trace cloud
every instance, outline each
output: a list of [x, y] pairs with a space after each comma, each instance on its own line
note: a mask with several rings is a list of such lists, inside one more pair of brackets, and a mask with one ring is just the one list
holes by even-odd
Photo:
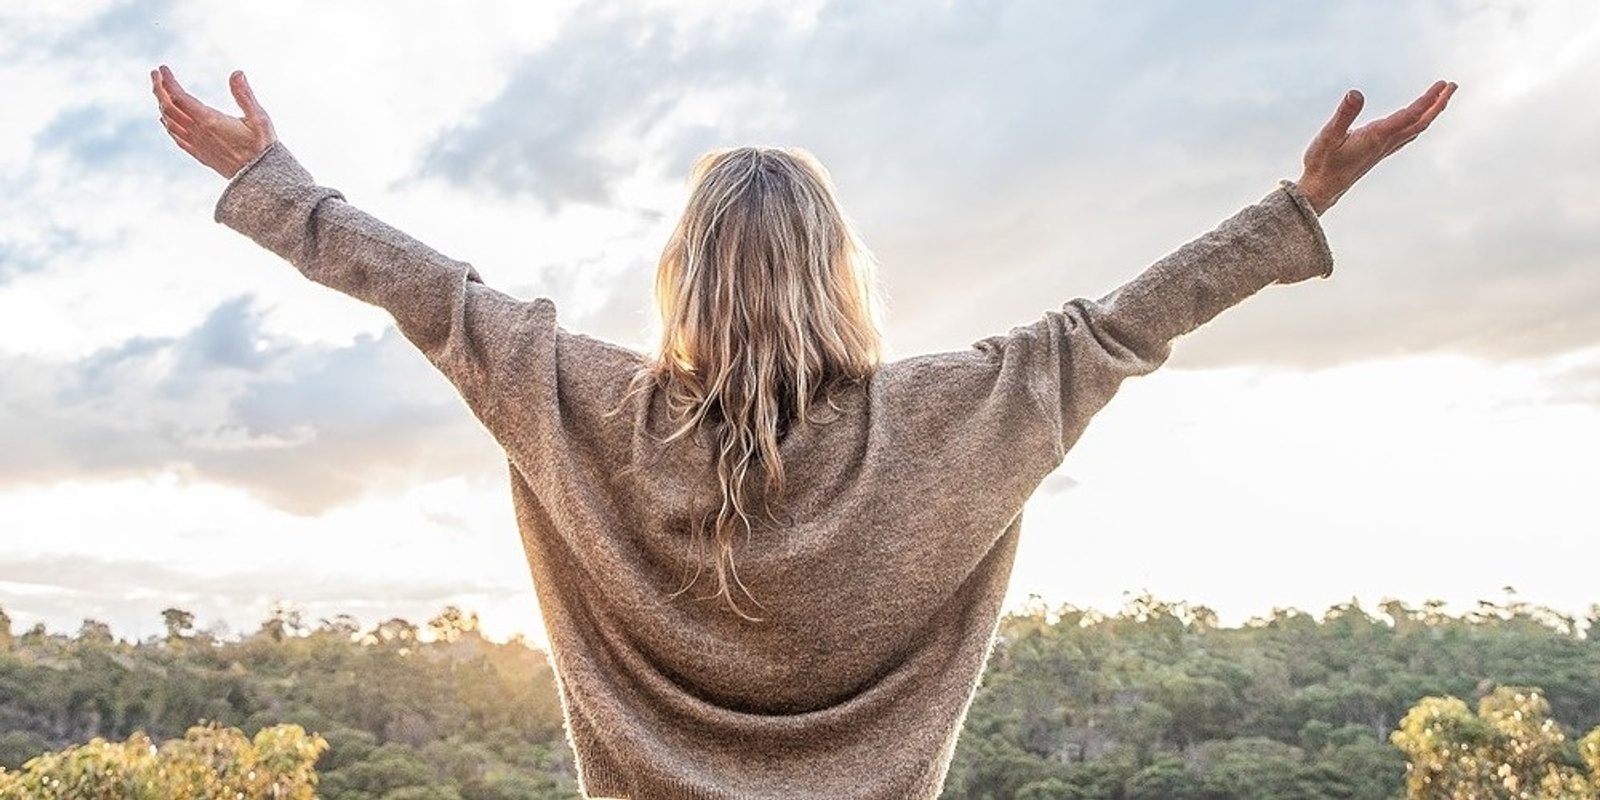
[[138, 0], [110, 3], [103, 8], [0, 9], [0, 82], [8, 84], [7, 126], [0, 139], [0, 245], [0, 287], [23, 275], [75, 264], [124, 242], [131, 227], [148, 222], [148, 211], [167, 199], [163, 187], [182, 186], [195, 178], [169, 175], [174, 149], [161, 130], [144, 74], [175, 42], [174, 12], [169, 0]]
[[[615, 182], [635, 172], [649, 156], [649, 146], [643, 142], [687, 96], [686, 80], [717, 81], [730, 77], [740, 59], [760, 60], [759, 42], [719, 39], [708, 47], [710, 58], [688, 62], [698, 54], [684, 51], [691, 43], [685, 16], [660, 10], [626, 14], [615, 4], [598, 4], [569, 21], [554, 44], [529, 55], [517, 66], [500, 95], [479, 110], [470, 122], [442, 130], [427, 151], [418, 173], [507, 195], [529, 194], [542, 199], [552, 211], [570, 203], [604, 204], [612, 200]], [[759, 20], [773, 12], [763, 9], [751, 14]], [[756, 26], [761, 30], [779, 30], [780, 26]]]
[[93, 17], [61, 37], [54, 43], [57, 48], [92, 55], [110, 50], [148, 60], [159, 56], [176, 42], [178, 34], [175, 26], [176, 6], [172, 0], [118, 0], [104, 12]]
[[176, 5], [170, 0], [115, 0], [98, 8], [84, 8], [89, 4], [62, 4], [56, 8], [14, 8], [0, 13], [8, 35], [0, 36], [0, 57], [9, 60], [24, 56], [47, 55], [54, 59], [83, 59], [103, 62], [110, 55], [137, 57], [147, 62], [168, 49], [178, 40]]
[[[810, 17], [790, 15], [774, 3], [708, 17], [666, 8], [622, 13], [615, 4], [590, 5], [573, 16], [559, 36], [515, 66], [504, 90], [469, 122], [440, 132], [421, 172], [493, 191], [536, 193], [553, 204], [603, 201], [618, 178], [655, 165], [682, 172], [700, 151], [732, 143], [777, 140], [825, 151], [836, 172], [904, 183], [886, 188], [885, 203], [961, 208], [952, 197], [1001, 196], [1062, 166], [1090, 167], [1108, 154], [1082, 148], [1121, 144], [1133, 149], [1188, 147], [1188, 154], [1244, 162], [1262, 144], [1284, 145], [1270, 126], [1240, 127], [1239, 112], [1283, 114], [1286, 105], [1318, 118], [1350, 76], [1308, 73], [1305, 62], [1337, 49], [1341, 25], [1383, 40], [1402, 37], [1413, 24], [1377, 29], [1330, 8], [1308, 8], [1291, 15], [1238, 6], [1197, 12], [1182, 3], [1156, 7], [1018, 0], [1006, 3], [823, 3]], [[1302, 47], [1240, 47], [1267, 41], [1307, 39]], [[1027, 187], [1058, 195], [1071, 186]], [[1409, 47], [1400, 60], [1412, 61], [1420, 48]], [[939, 190], [927, 200], [918, 188]]]
[[1566, 363], [1549, 372], [1546, 381], [1553, 401], [1590, 405], [1600, 408], [1600, 348], [1589, 352], [1577, 354]]
[[269, 336], [261, 329], [261, 313], [246, 296], [218, 306], [197, 328], [180, 337], [132, 339], [74, 362], [55, 362], [21, 356], [0, 356], [0, 432], [9, 445], [0, 456], [0, 482], [16, 485], [86, 477], [111, 478], [169, 472], [244, 489], [280, 509], [310, 515], [381, 488], [450, 475], [478, 475], [501, 468], [495, 448], [442, 379], [394, 330], [341, 345], [304, 345]]
[[38, 229], [22, 229], [0, 230], [0, 285], [17, 276], [43, 269], [55, 258], [62, 254], [78, 250], [85, 244], [72, 230], [46, 225]]
[[641, 175], [676, 177], [704, 149], [749, 141], [804, 145], [828, 162], [846, 203], [884, 263], [902, 351], [957, 346], [1021, 322], [1070, 297], [1100, 294], [1297, 171], [1300, 151], [1350, 85], [1366, 91], [1374, 117], [1406, 102], [1436, 77], [1459, 77], [1465, 85], [1455, 106], [1423, 140], [1366, 179], [1327, 219], [1340, 265], [1335, 282], [1276, 293], [1179, 348], [1180, 361], [1193, 367], [1267, 363], [1311, 367], [1405, 352], [1454, 351], [1497, 358], [1535, 358], [1600, 340], [1600, 318], [1583, 312], [1600, 298], [1589, 255], [1600, 250], [1600, 223], [1589, 188], [1600, 171], [1586, 143], [1600, 137], [1600, 117], [1569, 102], [1600, 77], [1595, 49], [1555, 48], [1569, 56], [1536, 73], [1507, 69], [1538, 53], [1537, 43], [1595, 24], [1597, 12], [1548, 13], [1533, 5], [1397, 7], [1375, 3], [1299, 6], [1014, 2], [852, 3], [838, 0], [796, 10], [771, 5], [710, 16], [662, 9], [624, 12], [614, 3], [580, 9], [553, 40], [515, 65], [500, 96], [434, 138], [419, 173], [489, 194], [537, 196], [551, 208], [615, 202], [622, 184]]
[[118, 114], [99, 107], [71, 107], [62, 111], [35, 137], [40, 151], [60, 150], [75, 162], [76, 168], [83, 172], [118, 169], [134, 160], [146, 158], [169, 146], [149, 114], [136, 118], [130, 114]]

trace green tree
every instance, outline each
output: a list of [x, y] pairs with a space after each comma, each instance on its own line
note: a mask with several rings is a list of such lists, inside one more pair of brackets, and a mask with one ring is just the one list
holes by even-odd
[[163, 610], [161, 614], [167, 634], [167, 642], [171, 644], [186, 639], [194, 634], [195, 617], [191, 612], [176, 608], [168, 608]]
[[1197, 773], [1188, 769], [1182, 760], [1173, 756], [1162, 756], [1136, 773], [1126, 782], [1124, 795], [1127, 800], [1192, 800], [1201, 796], [1203, 786]]
[[113, 633], [109, 625], [103, 621], [86, 618], [82, 623], [76, 637], [79, 642], [86, 645], [101, 646], [108, 647], [116, 642]]
[[1206, 765], [1202, 781], [1205, 796], [1230, 800], [1298, 800], [1298, 775], [1302, 762], [1302, 752], [1296, 747], [1261, 737], [1245, 737], [1224, 741], [1207, 742], [1201, 749]]
[[0, 734], [0, 770], [7, 769], [15, 770], [28, 761], [49, 749], [49, 744], [37, 734], [29, 731], [11, 730]]
[[317, 780], [313, 765], [327, 743], [293, 724], [263, 729], [252, 740], [236, 729], [211, 726], [194, 726], [182, 739], [168, 741], [157, 747], [143, 733], [136, 733], [125, 742], [109, 742], [102, 739], [33, 758], [18, 772], [0, 771], [0, 800], [211, 800], [225, 797], [240, 800], [315, 800]]
[[1500, 686], [1482, 698], [1475, 716], [1461, 700], [1453, 697], [1425, 697], [1405, 717], [1391, 739], [1409, 758], [1406, 781], [1408, 796], [1418, 800], [1576, 798], [1594, 797], [1600, 790], [1592, 780], [1594, 773], [1583, 764], [1578, 752], [1600, 738], [1594, 732], [1578, 746], [1571, 745], [1560, 725], [1551, 717], [1549, 704], [1537, 689]]
[[432, 632], [436, 641], [449, 642], [457, 641], [464, 635], [477, 633], [479, 626], [479, 619], [476, 612], [465, 613], [457, 606], [451, 605], [445, 607], [439, 614], [429, 620], [428, 625]]
[[414, 750], [407, 746], [392, 743], [383, 745], [370, 752], [364, 759], [324, 773], [322, 779], [324, 796], [337, 800], [342, 797], [365, 797], [382, 798], [402, 789], [430, 789], [443, 783], [435, 769]]

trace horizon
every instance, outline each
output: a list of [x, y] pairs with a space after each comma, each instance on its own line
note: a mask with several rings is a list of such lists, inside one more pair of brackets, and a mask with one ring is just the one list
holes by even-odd
[[[1584, 616], [1570, 615], [1559, 609], [1521, 601], [1514, 587], [1503, 587], [1500, 602], [1481, 598], [1470, 607], [1456, 608], [1433, 598], [1414, 603], [1400, 598], [1382, 598], [1371, 608], [1354, 598], [1318, 611], [1293, 607], [1274, 607], [1266, 612], [1230, 622], [1214, 615], [1214, 610], [1203, 604], [1126, 592], [1126, 602], [1118, 609], [1083, 607], [1067, 602], [1050, 604], [1035, 596], [1007, 607], [1001, 619], [1042, 615], [1049, 624], [1059, 624], [1065, 615], [1082, 614], [1081, 627], [1122, 619], [1144, 622], [1145, 608], [1161, 608], [1190, 624], [1204, 624], [1214, 630], [1238, 630], [1268, 626], [1280, 618], [1306, 617], [1319, 625], [1328, 624], [1345, 612], [1358, 611], [1367, 619], [1394, 629], [1398, 621], [1387, 606], [1397, 602], [1413, 621], [1435, 614], [1447, 622], [1490, 624], [1518, 619], [1531, 620], [1549, 629], [1552, 633], [1586, 639], [1600, 632], [1600, 603], [1592, 605]], [[548, 642], [535, 639], [518, 630], [499, 636], [484, 631], [474, 609], [449, 605], [416, 618], [400, 616], [368, 621], [344, 612], [285, 627], [286, 638], [300, 638], [335, 629], [335, 623], [346, 622], [357, 624], [349, 637], [352, 643], [375, 644], [375, 632], [387, 622], [401, 621], [412, 625], [419, 643], [436, 643], [440, 641], [432, 626], [433, 619], [452, 611], [475, 620], [460, 633], [472, 632], [490, 643], [504, 645], [519, 643], [542, 652], [548, 651]], [[219, 644], [240, 642], [263, 633], [269, 623], [282, 618], [278, 611], [300, 618], [300, 609], [290, 601], [278, 601], [254, 630], [233, 627], [224, 619], [205, 627], [196, 623], [185, 638], [206, 637]], [[10, 633], [14, 639], [41, 631], [47, 636], [77, 640], [90, 622], [106, 624], [116, 643], [135, 646], [162, 642], [167, 631], [164, 621], [152, 631], [133, 636], [123, 635], [104, 621], [85, 618], [75, 630], [54, 630], [41, 620], [25, 631], [12, 624]], [[1199, 621], [1211, 617], [1210, 624]], [[177, 607], [166, 610], [188, 611]]]

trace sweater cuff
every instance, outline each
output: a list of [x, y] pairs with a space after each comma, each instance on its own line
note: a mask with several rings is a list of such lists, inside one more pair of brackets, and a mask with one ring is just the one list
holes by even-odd
[[1278, 188], [1292, 201], [1312, 239], [1314, 251], [1313, 257], [1318, 265], [1318, 272], [1303, 277], [1328, 277], [1332, 274], [1334, 263], [1333, 255], [1318, 214], [1295, 182], [1290, 180], [1281, 180]]
[[250, 194], [253, 184], [263, 182], [263, 178], [254, 174], [258, 171], [267, 172], [282, 172], [298, 170], [308, 184], [312, 178], [295, 160], [281, 141], [275, 141], [232, 176], [219, 197], [214, 210], [214, 221], [237, 229], [232, 220], [237, 220], [246, 195]]
[[218, 200], [214, 212], [215, 221], [242, 233], [257, 243], [303, 269], [308, 243], [306, 226], [317, 205], [325, 199], [342, 197], [337, 191], [316, 185], [311, 175], [293, 156], [283, 144], [275, 142], [231, 178]]

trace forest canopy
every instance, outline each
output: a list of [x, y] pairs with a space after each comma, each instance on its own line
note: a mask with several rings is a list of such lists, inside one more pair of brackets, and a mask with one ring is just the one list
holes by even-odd
[[[960, 741], [943, 796], [948, 800], [1156, 800], [1505, 797], [1600, 797], [1600, 608], [1582, 622], [1508, 597], [1465, 614], [1446, 614], [1442, 604], [1385, 602], [1373, 613], [1351, 601], [1316, 616], [1286, 608], [1236, 627], [1222, 627], [1207, 608], [1138, 595], [1116, 614], [1035, 605], [1006, 616]], [[475, 614], [450, 606], [422, 625], [394, 618], [367, 627], [345, 615], [310, 623], [291, 607], [279, 606], [251, 633], [225, 639], [196, 629], [192, 613], [174, 608], [161, 612], [165, 635], [120, 641], [104, 623], [88, 619], [71, 635], [35, 626], [19, 635], [0, 612], [0, 797], [205, 797], [217, 785], [246, 797], [321, 797], [330, 800], [525, 800], [579, 797], [554, 682], [545, 654], [519, 639], [499, 643], [482, 636]], [[103, 781], [109, 794], [46, 793], [50, 781]]]

